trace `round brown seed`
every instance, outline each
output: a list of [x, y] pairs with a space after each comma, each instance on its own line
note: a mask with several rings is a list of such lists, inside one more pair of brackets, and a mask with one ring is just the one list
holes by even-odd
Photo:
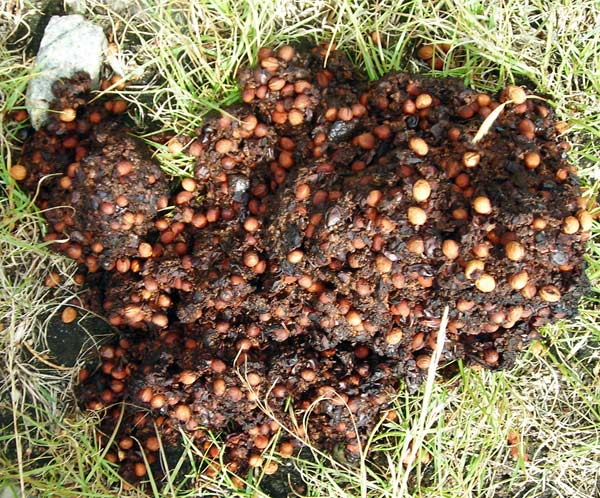
[[62, 322], [66, 324], [71, 323], [76, 320], [77, 316], [77, 312], [76, 309], [70, 306], [66, 306], [63, 310], [61, 314], [61, 318]]
[[175, 407], [174, 414], [174, 416], [180, 421], [184, 423], [188, 422], [190, 419], [192, 415], [192, 411], [190, 407], [188, 405], [184, 404], [180, 404]]
[[146, 242], [142, 242], [138, 247], [138, 253], [141, 257], [145, 258], [149, 258], [153, 255], [153, 250], [152, 245]]
[[19, 164], [15, 165], [10, 168], [10, 174], [13, 179], [17, 181], [21, 181], [25, 179], [27, 176], [27, 169], [23, 166]]
[[416, 358], [416, 364], [419, 369], [425, 370], [429, 368], [431, 361], [431, 357], [428, 355], [421, 355]]
[[538, 152], [529, 152], [525, 154], [524, 159], [525, 164], [528, 169], [533, 169], [537, 168], [540, 164], [541, 162], [541, 158]]
[[145, 464], [142, 462], [136, 462], [134, 466], [134, 472], [135, 476], [139, 478], [143, 477], [147, 474], [147, 470]]
[[146, 439], [145, 446], [149, 451], [155, 452], [159, 450], [160, 448], [160, 443], [157, 437], [155, 436], [151, 436]]

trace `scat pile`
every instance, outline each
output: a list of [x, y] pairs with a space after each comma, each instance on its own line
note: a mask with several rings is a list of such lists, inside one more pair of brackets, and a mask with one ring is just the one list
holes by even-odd
[[[115, 115], [125, 110], [114, 100], [100, 108], [86, 107], [79, 94], [88, 90], [70, 81], [71, 94], [62, 90], [58, 118], [30, 139], [22, 159], [31, 175], [23, 182], [32, 188], [41, 173], [62, 173], [42, 188], [41, 207], [69, 206], [47, 212], [51, 241], [70, 236], [70, 241], [54, 245], [87, 267], [89, 285], [102, 289], [102, 312], [121, 333], [117, 343], [101, 347], [102, 369], [90, 375], [84, 370], [80, 396], [86, 408], [106, 411], [100, 430], [108, 436], [122, 415], [115, 445], [107, 454], [127, 479], [142, 479], [146, 473], [141, 451], [159, 474], [157, 450], [177, 445], [183, 428], [215, 462], [206, 472], [215, 472], [219, 464], [207, 430], [223, 433], [228, 470], [243, 475], [249, 467], [263, 466], [267, 474], [278, 468], [260, 455], [274, 444], [283, 458], [297, 451], [301, 443], [288, 435], [278, 439], [281, 422], [322, 449], [344, 448], [347, 459], [357, 458], [360, 444], [387, 409], [390, 397], [401, 385], [415, 390], [426, 375], [445, 306], [450, 307], [442, 363], [458, 359], [494, 368], [508, 365], [543, 323], [573, 315], [587, 286], [582, 250], [591, 225], [574, 168], [564, 160], [568, 145], [559, 138], [560, 125], [544, 101], [527, 97], [523, 89], [511, 86], [497, 96], [475, 93], [456, 80], [392, 74], [369, 84], [340, 53], [321, 45], [304, 54], [286, 46], [275, 52], [262, 48], [257, 67], [240, 71], [242, 103], [206, 120], [194, 137], [178, 137], [186, 153], [196, 158], [193, 176], [182, 179], [168, 201], [166, 181], [139, 141], [127, 136]], [[479, 144], [471, 143], [486, 116], [510, 97], [510, 101]], [[293, 424], [310, 410], [307, 426]]]

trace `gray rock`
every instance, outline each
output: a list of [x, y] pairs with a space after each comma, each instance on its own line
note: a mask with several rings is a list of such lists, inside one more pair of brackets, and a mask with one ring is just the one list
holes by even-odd
[[54, 98], [51, 91], [52, 85], [57, 79], [70, 77], [78, 71], [86, 71], [90, 75], [94, 88], [98, 85], [99, 75], [104, 53], [107, 46], [107, 40], [101, 28], [86, 20], [80, 15], [52, 16], [45, 30], [37, 56], [35, 70], [35, 76], [30, 80], [27, 90], [26, 103], [33, 127], [38, 130], [46, 121], [49, 104]]

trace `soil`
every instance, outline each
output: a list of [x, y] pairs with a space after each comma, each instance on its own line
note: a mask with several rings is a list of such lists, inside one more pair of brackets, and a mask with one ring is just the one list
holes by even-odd
[[[472, 142], [486, 116], [507, 99], [507, 90], [497, 95], [477, 94], [455, 79], [430, 79], [416, 75], [392, 74], [369, 84], [339, 52], [320, 46], [302, 54], [287, 46], [276, 53], [262, 49], [258, 67], [241, 70], [242, 103], [208, 119], [192, 138], [181, 139], [186, 152], [197, 159], [193, 178], [184, 179], [170, 196], [167, 181], [140, 142], [127, 134], [121, 123], [122, 105], [111, 102], [95, 107], [85, 106], [85, 78], [63, 83], [55, 109], [76, 108], [78, 119], [66, 124], [57, 119], [29, 139], [22, 161], [31, 175], [22, 184], [32, 190], [42, 174], [61, 173], [42, 185], [39, 207], [67, 206], [48, 211], [49, 240], [70, 239], [54, 246], [82, 263], [98, 298], [90, 301], [120, 333], [114, 344], [101, 347], [101, 368], [91, 375], [84, 371], [80, 394], [82, 406], [105, 413], [99, 430], [106, 444], [124, 408], [125, 414], [108, 459], [119, 464], [122, 475], [133, 482], [145, 477], [141, 448], [129, 438], [139, 439], [156, 476], [161, 473], [154, 436], [156, 426], [166, 448], [177, 447], [182, 429], [215, 461], [204, 472], [213, 473], [221, 466], [208, 431], [222, 433], [228, 472], [242, 476], [253, 466], [276, 472], [260, 455], [274, 445], [281, 454], [298, 453], [305, 440], [330, 453], [341, 448], [347, 461], [358, 459], [359, 447], [389, 407], [390, 397], [401, 385], [414, 392], [426, 376], [446, 305], [450, 312], [441, 359], [443, 366], [458, 360], [491, 368], [508, 367], [542, 324], [575, 315], [579, 299], [587, 290], [583, 254], [589, 222], [575, 170], [564, 158], [567, 148], [551, 108], [538, 98], [508, 104], [480, 142]], [[281, 438], [281, 423], [296, 434]]]

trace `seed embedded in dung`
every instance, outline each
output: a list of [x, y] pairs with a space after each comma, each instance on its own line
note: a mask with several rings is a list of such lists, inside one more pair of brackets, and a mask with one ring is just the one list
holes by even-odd
[[416, 254], [423, 254], [425, 249], [425, 247], [423, 239], [417, 237], [413, 237], [407, 241], [406, 246], [409, 251], [410, 252]]
[[149, 258], [151, 257], [153, 253], [153, 249], [150, 243], [142, 242], [138, 247], [138, 252], [139, 256], [145, 258]]
[[537, 231], [540, 231], [545, 229], [548, 222], [543, 218], [537, 217], [533, 219], [532, 224], [533, 229]]
[[422, 109], [428, 108], [432, 104], [433, 100], [431, 96], [431, 95], [424, 93], [418, 95], [415, 102], [416, 104], [417, 109], [421, 110]]
[[409, 147], [413, 152], [419, 156], [427, 156], [429, 149], [427, 142], [423, 139], [418, 137], [414, 137], [409, 140]]
[[368, 206], [373, 207], [377, 207], [377, 206], [381, 201], [383, 197], [382, 191], [378, 190], [373, 190], [368, 193], [366, 201]]
[[284, 45], [279, 49], [277, 53], [278, 57], [282, 59], [287, 62], [291, 62], [293, 59], [295, 55], [295, 50], [292, 46], [288, 45]]
[[578, 219], [573, 216], [567, 216], [563, 221], [562, 229], [564, 233], [569, 234], [574, 234], [579, 230], [580, 226]]
[[527, 97], [526, 93], [523, 88], [513, 85], [509, 85], [506, 89], [506, 93], [508, 97], [514, 104], [519, 105], [525, 102]]
[[197, 186], [196, 182], [193, 178], [187, 177], [186, 177], [182, 179], [181, 184], [182, 188], [186, 191], [189, 192], [193, 192], [195, 191]]
[[391, 346], [399, 344], [402, 340], [403, 336], [403, 334], [402, 330], [398, 328], [393, 328], [385, 337], [385, 343]]
[[226, 390], [226, 384], [224, 380], [224, 379], [219, 378], [214, 380], [213, 385], [213, 391], [216, 396], [222, 396], [225, 394]]
[[495, 365], [497, 364], [499, 359], [499, 355], [497, 351], [493, 349], [489, 349], [484, 352], [483, 357], [484, 361], [489, 365]]
[[374, 148], [376, 143], [376, 139], [374, 135], [370, 133], [367, 132], [360, 135], [356, 137], [357, 142], [360, 147], [364, 149], [369, 150]]
[[391, 272], [393, 265], [392, 261], [389, 258], [382, 254], [378, 254], [375, 260], [375, 265], [378, 271], [383, 274]]
[[180, 404], [175, 407], [174, 414], [174, 416], [180, 421], [184, 423], [188, 422], [190, 419], [192, 415], [192, 413], [191, 409], [188, 405], [184, 404]]
[[134, 472], [135, 476], [139, 478], [143, 477], [147, 474], [147, 470], [145, 464], [142, 462], [136, 462], [134, 466]]
[[492, 211], [492, 206], [489, 198], [485, 196], [479, 196], [474, 199], [473, 203], [473, 207], [475, 211], [479, 214], [486, 215], [490, 214]]
[[505, 251], [507, 258], [511, 260], [516, 262], [520, 261], [524, 258], [525, 254], [525, 249], [523, 245], [518, 242], [514, 241], [509, 241], [505, 246]]
[[528, 273], [525, 269], [515, 273], [510, 276], [508, 280], [510, 287], [514, 290], [520, 291], [527, 285], [529, 277]]
[[589, 232], [592, 228], [593, 224], [593, 218], [588, 211], [584, 210], [580, 210], [577, 214], [577, 218], [579, 222], [581, 230], [585, 232]]
[[65, 324], [72, 323], [77, 317], [77, 313], [76, 309], [70, 306], [66, 306], [63, 310], [61, 314], [61, 319]]
[[301, 376], [304, 381], [309, 382], [313, 382], [316, 378], [317, 377], [316, 372], [312, 369], [305, 369], [301, 371]]
[[184, 371], [179, 374], [179, 380], [182, 384], [186, 385], [190, 385], [192, 384], [197, 380], [198, 376], [197, 374], [188, 370]]
[[60, 112], [58, 116], [60, 121], [67, 123], [71, 122], [75, 120], [77, 116], [75, 109], [71, 108], [66, 108]]
[[425, 224], [427, 220], [427, 215], [425, 211], [421, 208], [416, 206], [412, 206], [408, 208], [408, 221], [412, 224], [416, 226], [421, 226]]
[[362, 322], [362, 320], [359, 313], [355, 310], [351, 310], [346, 314], [346, 318], [349, 324], [354, 327], [358, 327]]
[[412, 190], [413, 198], [418, 202], [423, 202], [427, 200], [430, 196], [431, 192], [431, 188], [428, 182], [424, 179], [420, 179], [415, 182]]
[[464, 272], [466, 277], [466, 278], [471, 279], [474, 273], [478, 271], [480, 272], [484, 270], [484, 262], [480, 260], [471, 260], [466, 263], [466, 264]]
[[416, 364], [419, 369], [425, 370], [429, 368], [431, 361], [431, 356], [427, 355], [421, 355], [416, 358]]
[[221, 139], [215, 143], [215, 151], [219, 153], [220, 154], [226, 154], [232, 151], [234, 146], [233, 142], [231, 140], [227, 139]]
[[459, 244], [455, 241], [451, 239], [448, 239], [443, 241], [442, 248], [442, 252], [446, 258], [452, 260], [456, 259], [459, 255]]
[[154, 409], [159, 409], [163, 407], [166, 403], [166, 397], [162, 394], [156, 394], [151, 398], [150, 403], [151, 407]]
[[282, 442], [279, 446], [279, 452], [283, 458], [288, 458], [292, 456], [294, 452], [294, 447], [292, 443], [290, 442]]
[[495, 279], [491, 275], [483, 273], [480, 277], [476, 279], [475, 284], [476, 288], [480, 291], [486, 293], [493, 292], [496, 286]]
[[155, 436], [151, 436], [146, 439], [145, 446], [148, 450], [154, 452], [159, 451], [160, 447], [160, 443], [157, 437]]
[[433, 58], [433, 57], [435, 50], [434, 45], [430, 44], [425, 44], [427, 45], [422, 45], [418, 50], [418, 57], [423, 60], [427, 61]]
[[127, 436], [126, 436], [119, 441], [119, 447], [123, 450], [127, 450], [131, 449], [134, 445], [134, 441], [131, 437]]
[[15, 165], [10, 168], [10, 174], [13, 179], [17, 181], [21, 181], [25, 179], [27, 176], [27, 169], [23, 166], [19, 164]]
[[300, 263], [303, 259], [304, 257], [304, 253], [301, 249], [296, 249], [287, 254], [287, 260], [292, 264], [296, 264]]
[[480, 163], [481, 157], [479, 153], [470, 151], [469, 152], [465, 152], [462, 157], [462, 162], [465, 167], [470, 168], [474, 168]]
[[247, 267], [252, 268], [256, 266], [259, 263], [260, 259], [259, 255], [254, 251], [247, 251], [244, 255], [243, 259], [244, 263]]
[[528, 169], [533, 169], [537, 168], [540, 164], [541, 162], [541, 158], [538, 152], [529, 152], [525, 154], [524, 159], [525, 164]]
[[553, 285], [546, 285], [539, 289], [539, 295], [542, 300], [546, 302], [553, 303], [560, 301], [561, 297], [561, 293], [557, 287]]

